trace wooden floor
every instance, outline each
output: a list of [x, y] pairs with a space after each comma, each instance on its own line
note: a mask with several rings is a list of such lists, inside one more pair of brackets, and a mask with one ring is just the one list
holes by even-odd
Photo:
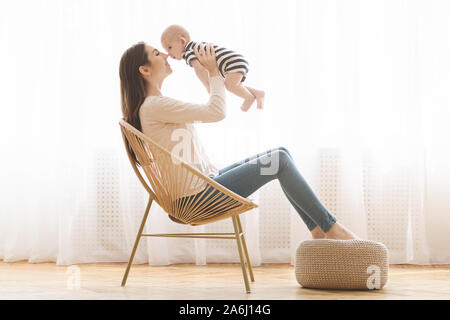
[[53, 263], [31, 264], [27, 262], [6, 263], [0, 260], [0, 299], [165, 299], [169, 300], [186, 299], [216, 300], [221, 299], [229, 300], [264, 299], [274, 300], [279, 299], [444, 299], [450, 299], [450, 265], [417, 266], [413, 265], [391, 265], [388, 283], [382, 290], [362, 291], [320, 290], [302, 288], [296, 281], [293, 266], [286, 264], [267, 264], [254, 268], [255, 282], [251, 284], [252, 294], [245, 293], [240, 264], [209, 264], [205, 266], [197, 266], [190, 264], [182, 264], [166, 266], [133, 265], [126, 288], [120, 286], [122, 276], [126, 266], [125, 263], [109, 263], [83, 264], [71, 267], [57, 266]]

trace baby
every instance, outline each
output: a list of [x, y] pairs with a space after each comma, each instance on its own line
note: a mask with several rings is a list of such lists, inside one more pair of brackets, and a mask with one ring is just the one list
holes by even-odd
[[[261, 90], [257, 90], [247, 86], [242, 85], [245, 79], [249, 69], [249, 64], [243, 56], [229, 49], [215, 45], [213, 45], [220, 74], [224, 79], [227, 90], [245, 99], [240, 109], [246, 113], [256, 100], [258, 109], [263, 109], [264, 105], [265, 92]], [[194, 49], [199, 43], [191, 40], [189, 33], [186, 29], [178, 25], [171, 25], [164, 30], [161, 37], [161, 42], [163, 47], [172, 58], [178, 60], [184, 59], [189, 66], [193, 67], [198, 77], [210, 93], [208, 77], [208, 72], [199, 62], [194, 53]], [[204, 41], [200, 43], [206, 44]]]

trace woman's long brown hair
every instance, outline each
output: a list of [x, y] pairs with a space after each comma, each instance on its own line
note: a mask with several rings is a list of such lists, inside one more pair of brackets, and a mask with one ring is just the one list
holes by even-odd
[[[120, 60], [119, 72], [120, 78], [121, 102], [121, 107], [124, 120], [140, 131], [142, 130], [139, 114], [139, 110], [146, 97], [146, 82], [139, 71], [139, 67], [143, 65], [152, 65], [148, 59], [145, 47], [145, 42], [139, 42], [125, 51]], [[129, 143], [127, 141], [127, 146], [136, 164], [140, 165]]]

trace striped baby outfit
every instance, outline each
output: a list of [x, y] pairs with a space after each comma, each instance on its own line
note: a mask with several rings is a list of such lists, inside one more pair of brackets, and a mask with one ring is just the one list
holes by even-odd
[[[216, 58], [220, 75], [225, 79], [225, 75], [231, 72], [239, 72], [243, 74], [241, 81], [242, 83], [246, 78], [246, 76], [249, 70], [249, 64], [244, 56], [226, 48], [217, 45], [213, 45], [215, 50]], [[199, 44], [198, 42], [190, 41], [186, 46], [185, 50], [182, 55], [182, 57], [186, 62], [189, 66], [192, 61], [197, 59], [194, 52], [194, 48]], [[200, 42], [206, 45], [206, 42]]]

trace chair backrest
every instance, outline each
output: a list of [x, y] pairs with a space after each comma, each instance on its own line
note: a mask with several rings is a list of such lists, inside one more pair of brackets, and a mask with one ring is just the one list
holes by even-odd
[[[126, 122], [127, 121], [122, 120], [121, 122], [120, 120], [121, 132], [122, 136], [127, 155], [131, 165], [136, 175], [143, 186], [152, 198], [159, 204], [158, 198], [142, 175], [142, 174], [138, 167], [138, 163], [136, 163], [135, 159], [132, 154], [131, 151], [128, 146], [128, 141], [127, 137], [125, 133], [126, 131], [125, 127], [128, 126], [133, 127]], [[134, 156], [137, 156], [136, 155], [133, 149]]]
[[[226, 206], [222, 205], [223, 212], [240, 207], [237, 211], [241, 210], [245, 211], [258, 206], [251, 201], [236, 194], [205, 175], [197, 169], [163, 147], [122, 119], [120, 125], [124, 141], [131, 164], [141, 182], [149, 193], [164, 210], [168, 213], [172, 220], [176, 221], [182, 217], [181, 221], [187, 221], [184, 223], [190, 223], [190, 219], [184, 211], [187, 208], [181, 208], [178, 199], [201, 192], [206, 187], [212, 188], [220, 191], [220, 194], [214, 198], [214, 202], [226, 201]], [[133, 159], [127, 146], [127, 141], [132, 149], [151, 186], [149, 186], [143, 178]], [[201, 205], [196, 205], [201, 209]]]

